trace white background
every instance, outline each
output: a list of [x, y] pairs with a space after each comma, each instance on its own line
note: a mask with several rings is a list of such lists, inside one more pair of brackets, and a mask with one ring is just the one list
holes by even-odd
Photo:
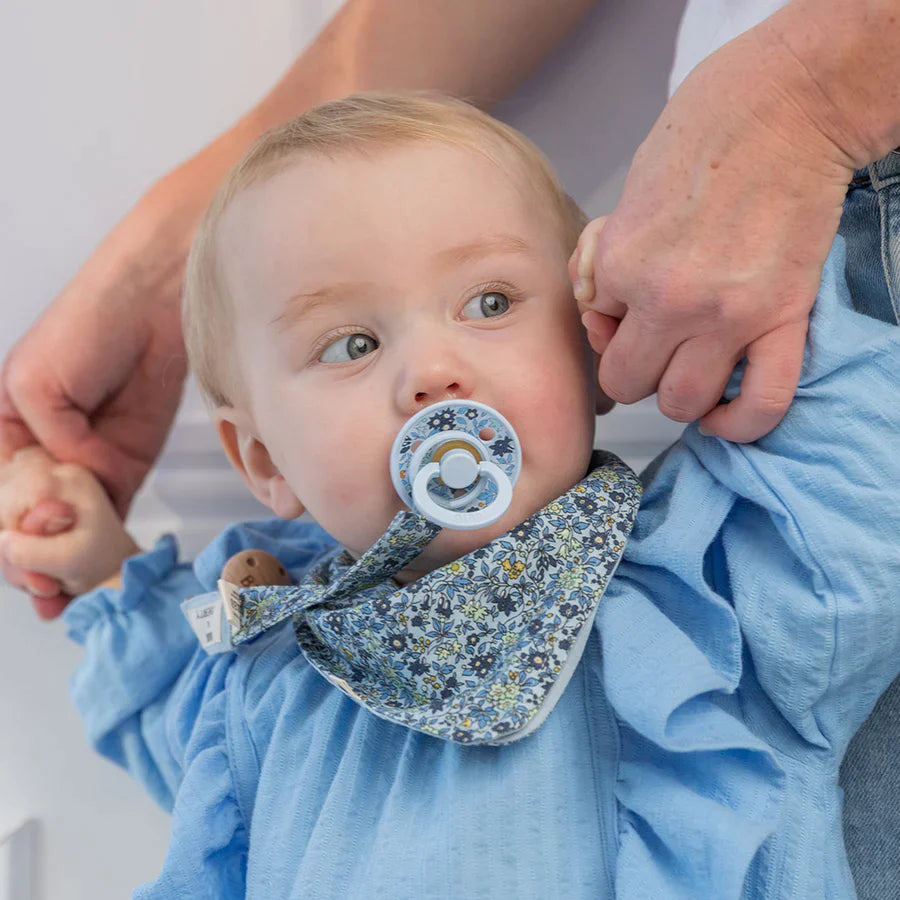
[[[219, 0], [85, 0], [77, 4], [48, 0], [5, 0], [0, 6], [0, 107], [3, 111], [0, 177], [0, 356], [4, 355], [112, 225], [158, 175], [197, 150], [259, 98], [338, 5], [337, 0], [276, 0], [267, 4]], [[0, 633], [0, 835], [13, 830], [30, 817], [40, 821], [38, 897], [47, 900], [104, 900], [128, 896], [134, 885], [156, 876], [166, 851], [169, 820], [127, 776], [89, 750], [67, 695], [66, 681], [81, 655], [58, 623], [39, 623], [24, 596], [2, 586]], [[662, 106], [681, 2], [661, 4], [646, 0], [602, 4], [497, 113], [532, 137], [554, 161], [568, 189], [592, 216], [609, 211], [616, 202], [630, 157]], [[195, 394], [188, 395], [166, 453], [129, 524], [140, 540], [149, 541], [163, 526], [178, 529], [190, 554], [230, 518], [260, 514], [227, 471]], [[636, 467], [642, 465], [679, 430], [656, 414], [651, 401], [602, 419], [598, 443], [619, 452]]]

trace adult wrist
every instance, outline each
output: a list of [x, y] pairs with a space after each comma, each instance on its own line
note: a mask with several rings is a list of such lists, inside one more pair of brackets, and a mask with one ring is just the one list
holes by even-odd
[[900, 144], [900, 57], [896, 50], [900, 37], [900, 15], [895, 0], [794, 0], [757, 26], [763, 42], [773, 46], [784, 56], [786, 71], [793, 72], [786, 82], [790, 100], [829, 141], [842, 150], [857, 169], [882, 156]]

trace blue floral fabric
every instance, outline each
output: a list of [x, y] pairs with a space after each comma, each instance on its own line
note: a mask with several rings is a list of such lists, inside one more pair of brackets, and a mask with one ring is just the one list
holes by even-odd
[[380, 540], [356, 562], [340, 547], [313, 567], [300, 585], [240, 588], [240, 626], [231, 637], [234, 644], [242, 643], [291, 615], [301, 651], [321, 674], [363, 706], [382, 718], [458, 743], [503, 743], [525, 736], [544, 722], [580, 658], [599, 601], [621, 557], [640, 502], [641, 484], [629, 467], [609, 452], [594, 456], [591, 473], [571, 490], [503, 536], [401, 588], [391, 579], [441, 530], [414, 512], [400, 512]]

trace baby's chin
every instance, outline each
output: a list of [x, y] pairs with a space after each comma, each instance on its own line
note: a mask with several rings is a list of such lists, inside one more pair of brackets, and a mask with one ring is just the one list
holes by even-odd
[[531, 515], [541, 509], [557, 497], [555, 493], [551, 498], [544, 502], [513, 506], [504, 516], [492, 525], [473, 530], [444, 529], [424, 548], [422, 552], [410, 565], [395, 576], [395, 580], [402, 584], [411, 582], [434, 570], [457, 560], [471, 552], [487, 545], [497, 538], [509, 532]]

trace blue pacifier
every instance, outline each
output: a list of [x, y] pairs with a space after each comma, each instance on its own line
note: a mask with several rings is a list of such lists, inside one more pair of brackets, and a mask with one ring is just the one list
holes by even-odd
[[512, 491], [521, 470], [521, 452], [517, 435], [508, 421], [496, 411], [482, 403], [466, 400], [449, 400], [428, 406], [408, 420], [395, 438], [390, 457], [390, 470], [394, 487], [407, 505], [435, 524], [456, 530], [473, 530], [492, 524], [502, 517], [511, 503]]

